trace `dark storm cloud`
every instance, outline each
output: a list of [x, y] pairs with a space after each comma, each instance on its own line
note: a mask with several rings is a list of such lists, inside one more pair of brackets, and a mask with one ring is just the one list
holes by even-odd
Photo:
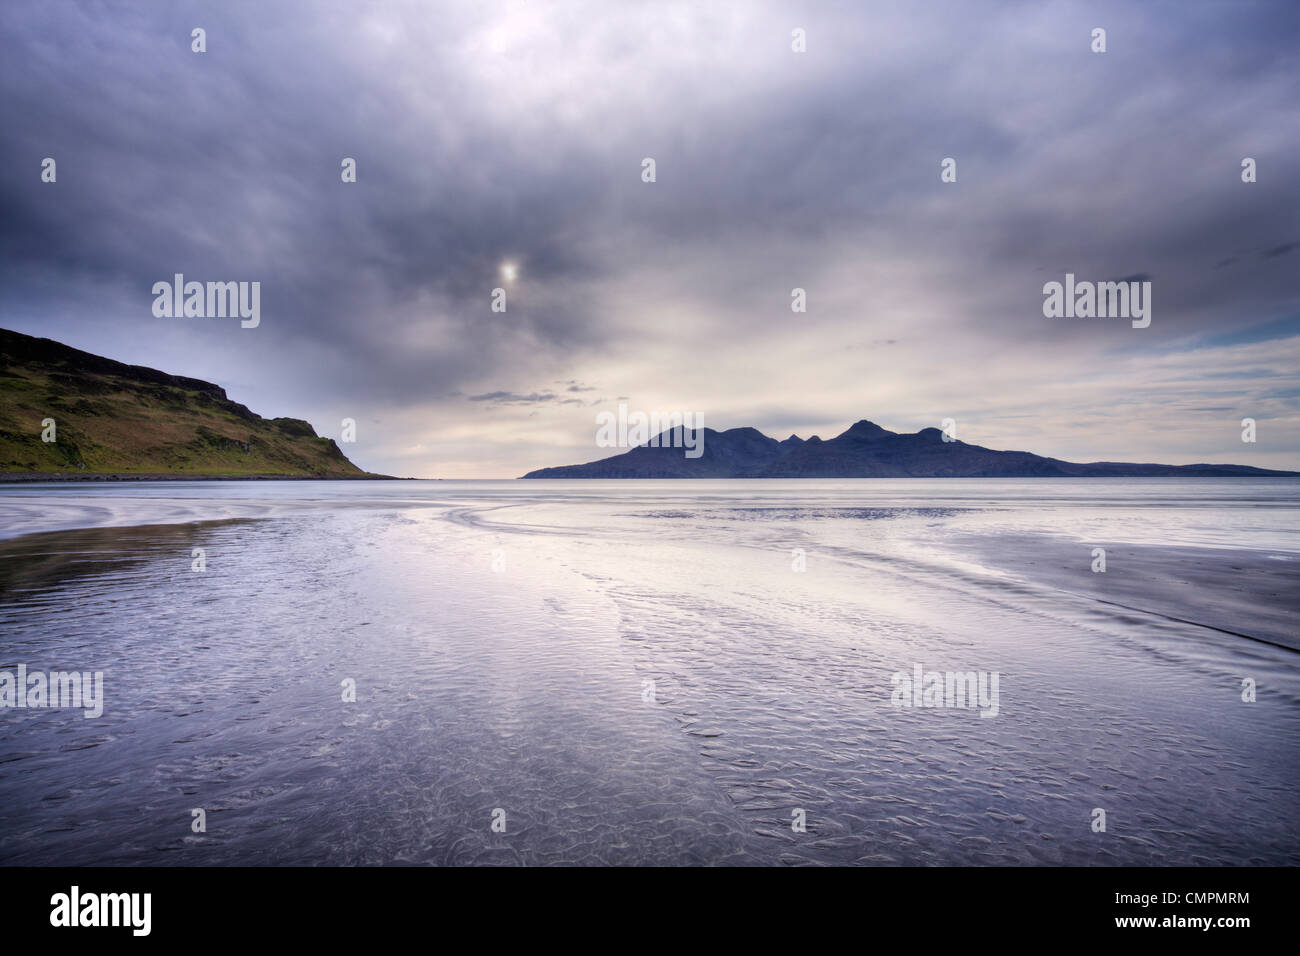
[[[316, 24], [293, 5], [168, 6], [147, 3], [125, 17], [116, 9], [49, 5], [10, 16], [4, 70], [8, 132], [3, 160], [24, 169], [49, 154], [58, 161], [58, 183], [53, 187], [26, 176], [8, 177], [3, 184], [6, 314], [19, 313], [70, 282], [99, 282], [115, 291], [117, 300], [100, 303], [128, 326], [148, 326], [151, 283], [179, 272], [196, 279], [261, 278], [268, 335], [281, 347], [306, 338], [344, 355], [355, 387], [388, 395], [427, 395], [500, 361], [500, 329], [492, 324], [487, 302], [504, 255], [521, 258], [535, 282], [572, 283], [591, 270], [568, 235], [583, 212], [577, 164], [549, 178], [498, 131], [475, 125], [472, 102], [424, 127], [385, 86], [383, 64], [349, 64], [339, 54], [350, 39], [346, 21]], [[599, 337], [581, 314], [548, 301], [516, 306], [510, 332], [527, 331], [558, 347]], [[410, 308], [444, 315], [454, 348], [395, 346], [386, 335]], [[360, 182], [349, 190], [339, 182], [342, 157], [357, 158]], [[208, 53], [189, 50], [191, 23], [206, 26]]]

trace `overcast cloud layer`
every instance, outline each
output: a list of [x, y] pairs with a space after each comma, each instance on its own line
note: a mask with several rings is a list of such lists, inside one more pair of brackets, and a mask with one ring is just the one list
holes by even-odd
[[[753, 425], [772, 435], [832, 436], [862, 417], [907, 432], [955, 418], [962, 440], [1079, 460], [1222, 461], [1300, 469], [1300, 4], [1280, 3], [563, 3], [5, 3], [1, 24], [0, 325], [134, 363], [216, 381], [261, 415], [303, 417], [334, 438], [345, 416], [359, 423], [349, 457], [371, 471], [429, 477], [500, 477], [597, 458], [594, 415], [626, 399], [634, 410], [699, 412], [713, 428]], [[1090, 281], [1140, 275], [1152, 281], [1152, 324], [1137, 330], [1124, 320], [1044, 318], [1042, 285], [1070, 273]], [[179, 272], [194, 280], [260, 280], [263, 318], [255, 330], [228, 319], [154, 318], [151, 286]], [[1258, 443], [1241, 443], [1241, 418], [1258, 420]], [[340, 182], [341, 159], [356, 158], [358, 182]], [[1107, 53], [1090, 52], [1092, 28], [1107, 29]], [[57, 159], [57, 183], [40, 182], [42, 158]], [[958, 182], [939, 181], [943, 158], [957, 159]], [[1258, 161], [1258, 183], [1241, 182], [1242, 158]], [[807, 289], [808, 312], [791, 312], [792, 288]], [[507, 312], [489, 311], [495, 286], [507, 288]], [[207, 53], [191, 52], [192, 28], [206, 29]], [[654, 157], [658, 181], [642, 183], [642, 158]], [[806, 30], [807, 53], [791, 51], [793, 29]]]

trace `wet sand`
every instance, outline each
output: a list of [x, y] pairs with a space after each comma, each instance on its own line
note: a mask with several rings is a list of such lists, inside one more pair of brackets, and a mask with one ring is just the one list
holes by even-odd
[[[1102, 602], [1300, 651], [1300, 553], [1172, 546], [1164, 547], [1081, 541], [1046, 535], [989, 536], [969, 535], [957, 540], [960, 549], [973, 551], [983, 564], [1036, 583]], [[1105, 548], [1106, 572], [1092, 572], [1093, 548]]]

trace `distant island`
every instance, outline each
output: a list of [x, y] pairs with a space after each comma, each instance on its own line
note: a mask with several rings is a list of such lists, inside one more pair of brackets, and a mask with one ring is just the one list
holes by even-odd
[[52, 340], [0, 329], [0, 480], [123, 478], [127, 479], [220, 478], [383, 478], [356, 467], [331, 439], [318, 436], [310, 423], [294, 418], [264, 418], [228, 398], [223, 388], [208, 382], [123, 363], [72, 348]]
[[1158, 476], [1249, 477], [1300, 477], [1300, 472], [1271, 470], [1232, 464], [1159, 465], [1112, 462], [1075, 463], [1021, 451], [998, 451], [956, 440], [946, 441], [938, 428], [927, 428], [914, 433], [895, 433], [863, 419], [830, 441], [815, 437], [805, 440], [793, 435], [780, 442], [749, 426], [721, 431], [703, 428], [703, 453], [695, 459], [684, 456], [681, 429], [672, 429], [659, 435], [655, 447], [645, 444], [618, 455], [585, 464], [545, 468], [526, 473], [524, 479], [795, 478], [1018, 477], [1151, 477]]

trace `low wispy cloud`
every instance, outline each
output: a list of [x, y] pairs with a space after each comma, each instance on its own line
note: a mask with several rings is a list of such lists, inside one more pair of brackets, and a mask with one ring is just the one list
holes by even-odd
[[477, 395], [468, 396], [468, 400], [474, 402], [494, 402], [500, 404], [532, 404], [542, 402], [557, 401], [557, 396], [551, 393], [534, 393], [523, 395], [505, 391], [496, 391]]

